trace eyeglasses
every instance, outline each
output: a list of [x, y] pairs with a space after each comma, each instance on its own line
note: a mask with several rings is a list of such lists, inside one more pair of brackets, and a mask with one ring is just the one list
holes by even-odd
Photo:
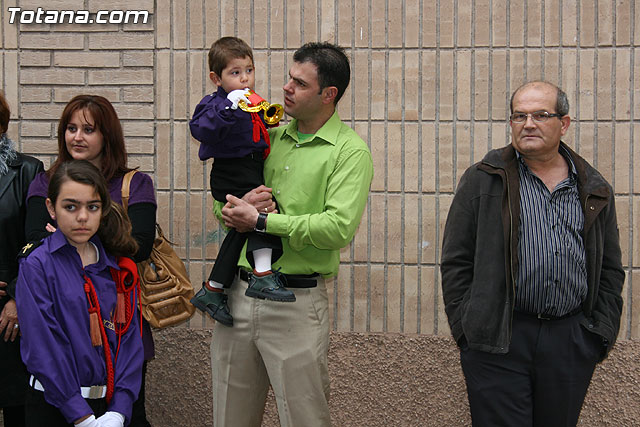
[[510, 121], [517, 123], [522, 123], [526, 122], [527, 118], [531, 117], [534, 122], [540, 122], [538, 123], [546, 122], [549, 118], [554, 117], [562, 117], [562, 115], [557, 113], [550, 113], [546, 111], [538, 111], [531, 113], [525, 113], [519, 112], [513, 113], [510, 117]]

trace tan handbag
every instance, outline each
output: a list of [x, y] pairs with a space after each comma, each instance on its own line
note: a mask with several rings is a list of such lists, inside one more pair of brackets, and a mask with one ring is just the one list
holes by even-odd
[[[160, 225], [156, 223], [156, 230], [157, 234], [150, 257], [144, 261], [137, 263], [140, 280], [141, 290], [140, 300], [142, 307], [142, 313], [146, 320], [155, 328], [165, 328], [188, 320], [195, 313], [195, 308], [189, 301], [195, 294], [184, 264], [172, 247], [172, 243], [165, 237]], [[126, 212], [128, 205], [129, 193], [131, 179], [137, 171], [133, 170], [124, 175], [122, 186], [122, 204]]]

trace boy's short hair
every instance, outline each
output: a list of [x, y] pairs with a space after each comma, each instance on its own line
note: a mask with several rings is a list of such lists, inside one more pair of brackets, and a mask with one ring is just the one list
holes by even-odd
[[236, 37], [227, 36], [219, 39], [213, 43], [208, 53], [209, 69], [220, 77], [222, 72], [222, 71], [232, 59], [238, 58], [249, 57], [253, 63], [253, 55], [251, 47], [244, 41]]
[[349, 61], [342, 47], [326, 42], [311, 42], [304, 45], [294, 52], [293, 60], [299, 63], [310, 62], [317, 67], [318, 81], [321, 90], [330, 86], [334, 86], [339, 90], [333, 103], [337, 104], [348, 86], [350, 79], [350, 68]]

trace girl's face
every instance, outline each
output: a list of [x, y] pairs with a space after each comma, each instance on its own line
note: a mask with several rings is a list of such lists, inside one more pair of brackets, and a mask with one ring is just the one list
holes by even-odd
[[101, 161], [104, 143], [104, 139], [102, 133], [95, 126], [95, 122], [90, 112], [86, 109], [80, 109], [73, 112], [70, 120], [66, 127], [65, 134], [65, 141], [67, 150], [73, 159], [78, 160], [82, 159], [89, 161], [99, 169], [101, 168]]
[[86, 244], [91, 237], [97, 232], [100, 225], [102, 210], [102, 202], [94, 187], [90, 185], [76, 182], [71, 180], [68, 180], [62, 183], [58, 197], [55, 206], [48, 197], [46, 201], [48, 210], [52, 219], [56, 220], [60, 230], [65, 236], [70, 244], [76, 247]]

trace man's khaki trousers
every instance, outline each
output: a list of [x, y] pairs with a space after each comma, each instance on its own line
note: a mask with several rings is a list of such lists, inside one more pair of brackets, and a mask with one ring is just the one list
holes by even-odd
[[229, 293], [229, 307], [234, 320], [233, 328], [216, 323], [211, 346], [211, 354], [215, 427], [260, 427], [268, 388], [270, 383], [276, 398], [281, 427], [310, 427], [331, 425], [328, 406], [329, 384], [327, 361], [329, 334], [328, 301], [324, 279], [318, 278], [318, 287], [305, 289], [290, 289], [297, 295], [294, 303], [261, 300], [244, 296], [248, 283], [236, 277]]

